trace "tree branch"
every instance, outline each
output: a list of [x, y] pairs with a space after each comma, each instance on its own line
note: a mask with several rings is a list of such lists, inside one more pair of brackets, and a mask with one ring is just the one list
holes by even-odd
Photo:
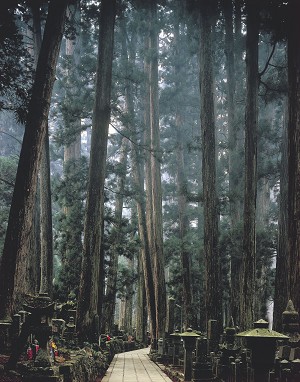
[[274, 54], [276, 46], [276, 42], [275, 42], [272, 48], [272, 50], [268, 59], [263, 70], [261, 70], [263, 71], [259, 73], [259, 78], [261, 78], [263, 76], [267, 69], [269, 65], [271, 59]]

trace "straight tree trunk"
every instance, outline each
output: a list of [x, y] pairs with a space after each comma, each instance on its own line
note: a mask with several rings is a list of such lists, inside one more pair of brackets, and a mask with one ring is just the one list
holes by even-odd
[[[237, 166], [236, 155], [237, 138], [236, 131], [235, 104], [235, 92], [236, 88], [235, 75], [234, 39], [233, 28], [233, 9], [232, 0], [224, 0], [223, 3], [224, 8], [225, 28], [225, 64], [227, 75], [227, 92], [228, 114], [228, 144], [229, 166], [229, 203], [230, 225], [231, 232], [234, 232], [239, 223], [237, 216], [237, 209], [238, 203], [236, 194], [238, 187], [238, 177], [235, 171]], [[237, 304], [238, 298], [237, 296], [238, 288], [236, 284], [237, 275], [232, 273], [232, 267], [234, 270], [235, 264], [238, 260], [235, 253], [231, 253], [230, 264], [230, 271], [228, 276], [230, 288], [230, 316], [236, 319]], [[224, 322], [228, 322], [228, 317], [226, 317]]]
[[246, 60], [246, 85], [247, 89], [246, 100], [245, 127], [245, 183], [244, 206], [244, 223], [243, 246], [243, 265], [240, 282], [242, 289], [240, 304], [240, 318], [239, 325], [244, 329], [251, 327], [254, 320], [256, 254], [256, 204], [257, 182], [257, 107], [258, 85], [258, 51], [259, 19], [258, 4], [254, 4], [249, 1], [246, 8], [247, 13]]
[[[188, 248], [187, 235], [189, 228], [189, 224], [187, 212], [187, 183], [185, 175], [186, 170], [184, 158], [185, 154], [184, 149], [183, 132], [184, 124], [183, 119], [179, 105], [176, 108], [175, 120], [176, 136], [176, 146], [177, 170], [177, 183], [178, 205], [179, 232], [182, 275], [183, 291], [183, 306], [184, 328], [186, 329], [190, 327], [196, 328], [196, 321], [193, 315], [193, 294], [192, 287], [191, 264], [191, 257]], [[179, 56], [180, 52], [180, 46], [179, 21], [174, 26], [174, 39], [176, 56]], [[175, 75], [176, 79], [175, 86], [177, 91], [181, 91], [179, 78], [184, 74], [180, 72], [180, 65], [175, 63]]]
[[[35, 208], [39, 213], [40, 222], [34, 221], [40, 228], [40, 249], [38, 252], [40, 255], [40, 276], [39, 293], [46, 293], [52, 297], [53, 262], [53, 256], [52, 209], [51, 196], [50, 173], [50, 161], [49, 136], [48, 123], [46, 129], [46, 133], [44, 139], [41, 157], [39, 185], [37, 196], [37, 201], [39, 196], [40, 208], [36, 205]], [[33, 27], [34, 43], [35, 61], [35, 65], [37, 65], [42, 40], [41, 21], [39, 5], [36, 3], [32, 3]]]
[[275, 288], [274, 299], [273, 329], [280, 332], [282, 329], [282, 313], [285, 309], [289, 298], [289, 271], [290, 267], [289, 262], [290, 262], [288, 250], [288, 111], [287, 102], [286, 102], [283, 128], [283, 132], [281, 148], [280, 186], [279, 212], [278, 227], [278, 242], [276, 262]]
[[[64, 127], [67, 137], [64, 147], [64, 163], [63, 161], [66, 187], [71, 190], [74, 188], [74, 173], [76, 177], [78, 164], [80, 164], [81, 156], [81, 116], [78, 95], [78, 81], [80, 81], [80, 76], [78, 71], [80, 66], [81, 56], [82, 34], [80, 28], [80, 1], [77, 0], [68, 7], [68, 17], [69, 21], [75, 30], [75, 35], [73, 39], [66, 38], [65, 43], [65, 56], [67, 64], [66, 83], [64, 97], [63, 119]], [[80, 276], [80, 267], [82, 259], [82, 229], [78, 223], [79, 215], [82, 210], [82, 201], [78, 199], [77, 195], [74, 195], [71, 202], [64, 203], [63, 210], [68, 226], [68, 239], [62, 259], [62, 266], [60, 274], [70, 275], [70, 269], [72, 275], [69, 279], [70, 285], [68, 288], [68, 293], [72, 291], [77, 294], [78, 290], [76, 283]]]
[[144, 278], [143, 269], [141, 258], [141, 254], [139, 254], [138, 261], [138, 275], [137, 286], [136, 309], [136, 340], [141, 343], [147, 344], [147, 338], [146, 334], [147, 326], [147, 312], [146, 295]]
[[119, 164], [121, 173], [118, 181], [117, 190], [117, 194], [115, 204], [115, 223], [112, 234], [113, 236], [111, 251], [110, 262], [108, 270], [107, 283], [105, 298], [104, 318], [105, 320], [105, 332], [110, 333], [112, 332], [114, 323], [115, 305], [117, 289], [118, 255], [118, 249], [122, 243], [121, 240], [122, 220], [123, 204], [123, 199], [125, 184], [128, 149], [128, 139], [123, 136], [121, 147], [120, 161]]
[[[230, 261], [229, 283], [230, 287], [230, 311], [229, 315], [233, 317], [235, 323], [239, 315], [239, 304], [240, 284], [239, 276], [241, 269], [241, 255], [240, 246], [237, 241], [239, 236], [238, 233], [241, 227], [242, 210], [241, 195], [242, 190], [241, 151], [241, 144], [242, 140], [241, 133], [241, 124], [239, 120], [241, 105], [236, 106], [242, 97], [242, 70], [243, 64], [242, 59], [241, 28], [241, 5], [239, 0], [235, 2], [235, 10], [234, 14], [232, 0], [224, 0], [223, 4], [224, 8], [225, 28], [225, 64], [227, 75], [228, 124], [228, 142], [229, 164], [229, 207], [230, 229], [235, 242], [233, 243]], [[233, 26], [233, 19], [235, 23]]]
[[22, 291], [23, 277], [14, 278], [16, 274], [21, 275], [24, 261], [28, 255], [28, 239], [32, 226], [35, 194], [37, 185], [37, 176], [40, 163], [42, 145], [46, 132], [51, 97], [55, 76], [55, 72], [63, 31], [66, 9], [68, 0], [52, 0], [49, 4], [48, 14], [32, 92], [19, 162], [6, 235], [0, 271], [0, 312], [1, 318], [9, 318], [14, 311], [16, 300], [16, 293]]
[[300, 295], [299, 291], [300, 275], [300, 52], [297, 45], [300, 28], [298, 17], [297, 17], [299, 8], [297, 0], [291, 0], [288, 4], [288, 23], [289, 27], [288, 32], [288, 83], [289, 91], [288, 95], [289, 109], [288, 136], [288, 229], [288, 237], [289, 243], [288, 247], [289, 269], [289, 298], [293, 301], [295, 309], [299, 312], [300, 306]]
[[216, 181], [216, 159], [215, 136], [214, 95], [213, 87], [214, 83], [213, 66], [212, 29], [212, 8], [210, 2], [206, 1], [201, 5], [200, 14], [200, 93], [201, 99], [200, 108], [200, 112], [202, 135], [203, 159], [202, 176], [203, 183], [204, 227], [204, 243], [205, 265], [205, 300], [206, 320], [213, 319], [217, 320], [220, 333], [222, 326], [222, 316], [220, 266], [220, 262], [218, 248], [218, 217], [217, 204]]
[[103, 254], [101, 250], [103, 227], [104, 205], [104, 189], [106, 162], [108, 131], [110, 119], [110, 102], [114, 37], [114, 27], [116, 12], [116, 0], [104, 0], [101, 2], [100, 19], [97, 73], [95, 101], [93, 116], [88, 192], [87, 196], [85, 220], [84, 233], [84, 243], [77, 316], [77, 329], [80, 340], [88, 339], [93, 340], [97, 339], [99, 328], [94, 327], [94, 321], [96, 316], [101, 314], [101, 307], [98, 302], [103, 299], [99, 294], [98, 285], [103, 284], [104, 273], [103, 269], [99, 269], [102, 263], [100, 259]]
[[41, 243], [41, 257], [40, 266], [41, 268], [40, 285], [39, 293], [46, 293], [52, 297], [53, 285], [52, 281], [53, 277], [53, 256], [52, 211], [51, 196], [50, 173], [50, 156], [49, 143], [48, 124], [46, 128], [46, 133], [43, 144], [43, 150], [41, 159], [40, 174], [40, 211]]
[[157, 328], [156, 339], [161, 338], [165, 336], [166, 313], [166, 292], [164, 264], [163, 241], [162, 212], [162, 201], [161, 178], [160, 166], [161, 158], [160, 149], [159, 126], [158, 95], [158, 43], [157, 20], [157, 6], [156, 1], [152, 1], [149, 10], [149, 21], [150, 25], [149, 42], [150, 61], [149, 66], [149, 95], [150, 117], [150, 145], [151, 155], [150, 159], [151, 169], [151, 185], [152, 207], [152, 218], [153, 236], [149, 237], [150, 247], [152, 251], [154, 284], [155, 288], [156, 308], [156, 318]]
[[[40, 285], [41, 269], [41, 255], [40, 212], [40, 186], [38, 183], [35, 200], [33, 223], [29, 247], [29, 255], [27, 258], [27, 279], [23, 286], [23, 291], [27, 290], [34, 294], [38, 293]], [[28, 28], [27, 36], [33, 41], [33, 44], [29, 51], [33, 58], [34, 62], [34, 69], [36, 70], [42, 39], [41, 28], [40, 12], [38, 4], [31, 4], [30, 9], [32, 19], [31, 28]], [[43, 149], [42, 151], [42, 158], [43, 156]]]

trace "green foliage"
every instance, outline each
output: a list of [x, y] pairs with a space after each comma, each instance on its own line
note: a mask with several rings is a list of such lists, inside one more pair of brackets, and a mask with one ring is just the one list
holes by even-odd
[[11, 201], [13, 193], [15, 177], [17, 168], [17, 161], [15, 157], [2, 157], [1, 155], [0, 160], [0, 253], [2, 256], [2, 253], [7, 225]]
[[257, 252], [256, 271], [257, 291], [257, 295], [260, 300], [261, 304], [261, 308], [258, 314], [262, 317], [266, 317], [266, 306], [265, 302], [271, 297], [269, 296], [274, 296], [275, 276], [275, 258], [277, 247], [277, 235], [278, 237], [277, 225], [271, 224], [265, 228], [257, 231]]
[[69, 293], [73, 291], [77, 294], [79, 285], [82, 251], [83, 218], [84, 210], [84, 203], [86, 195], [87, 169], [87, 161], [83, 156], [80, 160], [74, 161], [69, 161], [66, 165], [64, 171], [64, 175], [62, 179], [57, 179], [54, 185], [53, 190], [54, 201], [57, 202], [60, 209], [54, 216], [55, 229], [54, 230], [54, 250], [60, 261], [59, 272], [55, 276], [57, 286], [58, 298], [65, 300]]
[[135, 291], [134, 292], [133, 286], [137, 279], [137, 273], [124, 262], [119, 262], [118, 272], [117, 285], [117, 297], [120, 298], [129, 298], [133, 295]]
[[27, 110], [33, 76], [32, 65], [32, 59], [28, 51], [25, 47], [21, 31], [17, 25], [22, 23], [20, 14], [8, 9], [0, 9], [0, 65], [1, 69], [0, 74], [0, 110], [13, 110], [18, 121], [24, 122], [26, 119]]

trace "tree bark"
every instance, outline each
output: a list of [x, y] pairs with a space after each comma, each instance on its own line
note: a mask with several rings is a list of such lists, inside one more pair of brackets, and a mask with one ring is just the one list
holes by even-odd
[[51, 190], [50, 179], [50, 154], [49, 145], [48, 124], [46, 128], [46, 133], [43, 144], [43, 150], [41, 159], [40, 174], [40, 219], [41, 235], [41, 260], [40, 264], [41, 268], [40, 285], [39, 293], [46, 293], [50, 296], [52, 296], [53, 284], [52, 280], [53, 278], [53, 263], [52, 218]]
[[246, 60], [246, 85], [247, 89], [246, 100], [245, 127], [245, 182], [244, 205], [244, 223], [243, 246], [243, 266], [241, 276], [241, 282], [242, 292], [240, 298], [240, 319], [239, 324], [243, 330], [250, 327], [254, 321], [255, 276], [256, 264], [256, 227], [255, 229], [256, 209], [257, 177], [257, 106], [258, 84], [258, 49], [259, 19], [258, 4], [254, 4], [249, 1], [247, 4], [247, 13]]
[[296, 310], [299, 311], [300, 307], [300, 295], [299, 291], [300, 275], [300, 52], [297, 46], [297, 36], [299, 36], [300, 26], [297, 16], [299, 8], [297, 0], [291, 0], [288, 4], [288, 83], [289, 92], [288, 94], [289, 110], [288, 135], [288, 229], [288, 236], [289, 244], [288, 248], [289, 266], [289, 297], [293, 302]]
[[278, 241], [276, 263], [275, 288], [274, 299], [273, 329], [280, 332], [282, 329], [282, 313], [285, 309], [289, 298], [289, 276], [290, 262], [288, 250], [288, 112], [287, 101], [286, 103], [284, 118], [281, 152], [280, 183], [279, 213], [278, 226]]
[[98, 292], [98, 287], [102, 282], [104, 275], [103, 269], [99, 270], [100, 264], [101, 250], [103, 226], [104, 202], [104, 187], [106, 163], [108, 131], [110, 119], [110, 102], [113, 54], [114, 38], [114, 27], [116, 11], [116, 0], [103, 0], [101, 3], [100, 16], [100, 20], [97, 73], [95, 102], [93, 114], [93, 119], [89, 174], [89, 179], [84, 231], [84, 243], [77, 317], [77, 329], [80, 340], [88, 339], [95, 340], [97, 336], [99, 328], [92, 327], [96, 314], [102, 314], [98, 299], [102, 299]]
[[149, 71], [149, 80], [150, 134], [150, 145], [151, 155], [150, 157], [151, 171], [152, 220], [153, 236], [149, 237], [150, 247], [152, 251], [154, 280], [156, 304], [156, 313], [157, 329], [156, 338], [162, 338], [165, 334], [166, 312], [166, 292], [164, 266], [163, 239], [162, 212], [162, 199], [161, 180], [160, 165], [161, 159], [159, 133], [158, 89], [158, 43], [157, 20], [157, 5], [155, 0], [149, 7], [149, 50], [150, 54]]
[[204, 218], [204, 242], [205, 264], [205, 293], [206, 299], [205, 304], [206, 316], [206, 320], [213, 319], [217, 320], [220, 333], [222, 326], [222, 316], [220, 266], [220, 262], [218, 248], [218, 217], [217, 204], [216, 181], [216, 159], [215, 136], [214, 97], [213, 53], [212, 42], [212, 8], [208, 1], [202, 4], [200, 11], [200, 93], [201, 97], [200, 112], [202, 135], [203, 157], [203, 167], [202, 178], [203, 182]]
[[128, 139], [123, 136], [120, 152], [120, 160], [119, 164], [121, 173], [118, 181], [117, 190], [117, 194], [115, 204], [115, 225], [112, 234], [113, 238], [112, 243], [110, 261], [107, 278], [107, 284], [105, 298], [104, 318], [105, 320], [105, 330], [108, 334], [112, 332], [114, 323], [115, 305], [117, 289], [118, 257], [118, 249], [122, 243], [121, 242], [122, 219], [123, 205], [123, 199], [125, 184], [128, 149]]
[[3, 253], [0, 271], [0, 310], [1, 318], [9, 318], [14, 311], [17, 291], [22, 291], [21, 278], [15, 279], [15, 274], [22, 274], [23, 263], [28, 255], [28, 238], [32, 227], [34, 200], [37, 183], [37, 175], [41, 157], [42, 143], [45, 137], [52, 90], [55, 78], [55, 70], [61, 42], [68, 0], [52, 0], [49, 5], [49, 9], [40, 53], [28, 113], [24, 137], [19, 162], [9, 218]]
[[[178, 104], [176, 107], [175, 117], [176, 141], [177, 175], [177, 186], [178, 208], [180, 251], [182, 273], [183, 293], [183, 306], [184, 328], [186, 329], [190, 327], [196, 328], [196, 320], [193, 311], [193, 295], [192, 286], [191, 263], [191, 256], [187, 248], [188, 247], [187, 236], [189, 229], [189, 222], [187, 212], [187, 183], [185, 175], [186, 172], [184, 159], [185, 155], [183, 136], [184, 123], [181, 109]], [[174, 33], [175, 53], [177, 57], [180, 53], [180, 43], [179, 24], [178, 20], [174, 26]], [[180, 71], [180, 65], [175, 63], [174, 72], [175, 70], [175, 86], [178, 93], [181, 89], [180, 79], [184, 75]]]

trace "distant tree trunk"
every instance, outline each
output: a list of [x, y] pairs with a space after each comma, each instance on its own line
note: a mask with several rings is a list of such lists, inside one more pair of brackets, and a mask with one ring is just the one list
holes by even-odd
[[[68, 7], [68, 19], [75, 31], [75, 35], [73, 39], [66, 38], [65, 43], [65, 60], [67, 64], [66, 75], [66, 84], [65, 88], [62, 112], [63, 116], [63, 126], [66, 137], [64, 148], [64, 180], [66, 187], [70, 190], [74, 189], [74, 177], [77, 172], [81, 157], [81, 112], [80, 97], [78, 97], [78, 82], [80, 78], [79, 72], [81, 52], [81, 44], [82, 36], [80, 28], [80, 1], [77, 0]], [[60, 273], [60, 278], [62, 274], [68, 275], [69, 283], [67, 293], [73, 292], [77, 295], [79, 286], [75, 284], [80, 276], [80, 267], [82, 259], [82, 228], [78, 223], [79, 215], [81, 219], [82, 203], [77, 194], [72, 197], [72, 202], [66, 200], [63, 206], [63, 211], [67, 224], [68, 240], [65, 246], [65, 253], [62, 254], [62, 265]], [[72, 275], [70, 279], [70, 269]]]
[[[187, 234], [189, 229], [189, 222], [187, 212], [187, 183], [185, 175], [186, 169], [185, 170], [183, 132], [184, 124], [179, 105], [176, 108], [175, 117], [176, 139], [177, 176], [178, 213], [179, 225], [180, 250], [182, 275], [183, 291], [183, 308], [184, 326], [187, 330], [188, 327], [196, 328], [196, 321], [193, 310], [193, 294], [192, 287], [191, 264], [191, 255], [188, 250]], [[177, 21], [174, 27], [174, 37], [176, 56], [179, 56], [180, 52], [180, 43], [179, 24]], [[180, 71], [180, 65], [175, 63], [175, 86], [178, 92], [180, 89], [180, 85], [179, 78], [183, 75]]]
[[177, 138], [177, 176], [178, 202], [179, 224], [180, 249], [182, 272], [183, 292], [184, 326], [186, 330], [189, 327], [196, 328], [196, 321], [193, 310], [193, 293], [192, 289], [191, 262], [190, 254], [188, 250], [187, 234], [189, 227], [189, 223], [187, 213], [187, 192], [185, 176], [185, 170], [184, 155], [182, 139], [182, 135], [180, 131], [182, 128], [182, 121], [178, 113], [175, 119]]
[[123, 198], [125, 185], [127, 161], [128, 149], [128, 139], [123, 136], [120, 152], [121, 150], [119, 163], [120, 169], [120, 175], [118, 180], [116, 201], [115, 202], [115, 221], [112, 233], [113, 238], [112, 241], [110, 261], [107, 278], [107, 284], [105, 298], [104, 318], [105, 322], [105, 331], [111, 334], [114, 323], [115, 305], [117, 289], [118, 255], [118, 251], [121, 244], [122, 217], [123, 205]]
[[[144, 287], [142, 291], [140, 288], [140, 297], [142, 301], [145, 295], [146, 298], [146, 305], [140, 308], [145, 310], [146, 306], [149, 318], [150, 329], [152, 339], [156, 334], [156, 323], [155, 300], [155, 295], [153, 279], [153, 274], [149, 244], [149, 233], [147, 232], [146, 211], [146, 205], [144, 193], [144, 178], [142, 174], [142, 168], [144, 168], [144, 158], [140, 155], [138, 143], [140, 142], [138, 135], [134, 116], [135, 116], [133, 97], [132, 81], [128, 80], [126, 83], [125, 93], [126, 91], [126, 105], [128, 116], [128, 132], [131, 132], [131, 151], [132, 173], [132, 181], [133, 189], [135, 193], [136, 209], [138, 225], [138, 232], [141, 244], [140, 256], [139, 263], [143, 273], [143, 281]], [[128, 49], [126, 56], [126, 62], [134, 68], [135, 60], [135, 42], [136, 38], [134, 32], [133, 34], [130, 45], [126, 46], [126, 50]], [[143, 330], [144, 321], [141, 323], [140, 330]], [[121, 27], [125, 27], [123, 22]], [[142, 331], [139, 335], [143, 336]], [[129, 61], [127, 61], [127, 57], [129, 57]], [[145, 317], [140, 319], [145, 320]]]
[[257, 191], [257, 208], [256, 225], [261, 229], [262, 229], [266, 228], [269, 224], [270, 199], [270, 182], [268, 178], [264, 176], [260, 179], [259, 183], [259, 187]]
[[95, 103], [93, 114], [93, 121], [90, 159], [88, 192], [87, 196], [86, 209], [84, 233], [84, 243], [77, 316], [77, 329], [80, 340], [88, 339], [93, 340], [97, 339], [98, 332], [99, 328], [94, 327], [95, 316], [102, 313], [98, 298], [103, 299], [98, 294], [98, 284], [101, 284], [104, 276], [103, 269], [99, 269], [100, 263], [102, 238], [103, 226], [104, 204], [104, 188], [107, 148], [108, 130], [110, 119], [110, 105], [111, 83], [114, 40], [114, 27], [116, 11], [116, 0], [104, 0], [101, 2], [100, 19], [97, 73]]
[[137, 286], [136, 309], [136, 340], [146, 345], [147, 341], [146, 331], [147, 329], [147, 312], [146, 297], [144, 277], [143, 272], [143, 268], [141, 258], [141, 254], [139, 254], [138, 261], [138, 273]]
[[[119, 164], [121, 172], [118, 183], [117, 190], [117, 194], [115, 206], [115, 228], [113, 232], [113, 243], [111, 251], [110, 264], [108, 271], [107, 284], [105, 299], [104, 320], [105, 318], [105, 330], [111, 332], [113, 327], [114, 321], [115, 303], [116, 299], [117, 285], [118, 257], [118, 248], [121, 243], [122, 209], [123, 211], [123, 197], [125, 184], [128, 151], [129, 147], [128, 139], [124, 137], [122, 140], [121, 149], [120, 160]], [[125, 89], [125, 106], [128, 116], [129, 121], [134, 118], [133, 111], [132, 87], [129, 79], [127, 79]], [[120, 21], [122, 44], [122, 59], [126, 69], [129, 64], [126, 37], [126, 25], [123, 19]], [[133, 51], [130, 55], [130, 61], [134, 60], [135, 54], [135, 42], [134, 44]]]
[[289, 256], [289, 280], [290, 294], [289, 298], [293, 301], [296, 310], [299, 311], [300, 307], [300, 295], [299, 291], [300, 277], [300, 52], [297, 46], [298, 42], [297, 37], [300, 31], [300, 24], [297, 16], [299, 8], [297, 0], [291, 0], [288, 4], [289, 13], [288, 26], [288, 77], [289, 95], [288, 93], [289, 107], [288, 138], [288, 174], [289, 178], [288, 183], [288, 236], [289, 244], [288, 248]]
[[249, 1], [247, 4], [247, 17], [246, 56], [246, 84], [247, 88], [245, 122], [245, 183], [244, 206], [244, 224], [243, 247], [243, 267], [241, 275], [241, 280], [242, 292], [240, 298], [240, 321], [237, 323], [244, 329], [251, 327], [254, 320], [255, 277], [256, 261], [256, 230], [255, 226], [256, 214], [257, 171], [257, 107], [258, 85], [258, 46], [259, 24], [259, 17], [258, 4], [254, 4]]
[[[236, 237], [235, 232], [239, 227], [241, 217], [240, 210], [239, 193], [241, 180], [239, 167], [241, 162], [238, 159], [238, 140], [237, 131], [238, 127], [235, 104], [236, 98], [236, 78], [237, 74], [235, 68], [235, 57], [234, 53], [235, 47], [233, 29], [233, 9], [232, 0], [224, 0], [223, 5], [224, 9], [225, 27], [225, 64], [227, 75], [227, 91], [228, 113], [228, 144], [229, 166], [229, 208], [230, 228], [232, 233], [232, 237]], [[238, 250], [234, 251], [235, 246], [233, 244], [233, 249], [230, 260], [230, 272], [228, 276], [230, 285], [230, 314], [236, 322], [238, 309], [239, 277], [239, 271], [241, 266], [241, 262]], [[235, 32], [236, 35], [241, 32], [239, 28]]]
[[52, 280], [53, 278], [53, 263], [52, 218], [51, 192], [50, 177], [50, 156], [49, 143], [48, 124], [46, 128], [46, 133], [43, 144], [43, 150], [41, 158], [40, 175], [40, 211], [41, 243], [41, 267], [40, 286], [39, 293], [46, 293], [50, 296], [52, 296], [53, 284]]
[[132, 165], [133, 187], [135, 191], [135, 198], [137, 206], [138, 224], [139, 237], [141, 242], [141, 262], [143, 270], [144, 279], [148, 312], [149, 316], [151, 335], [152, 339], [156, 339], [156, 318], [155, 295], [151, 258], [149, 245], [145, 212], [146, 209], [144, 195], [144, 181], [141, 170], [141, 162], [137, 145], [137, 141], [136, 139], [131, 143]]
[[221, 331], [222, 325], [221, 283], [220, 270], [220, 262], [218, 248], [218, 216], [217, 205], [216, 182], [216, 160], [215, 137], [214, 96], [213, 54], [212, 41], [212, 4], [206, 1], [201, 5], [200, 14], [200, 91], [201, 97], [200, 112], [202, 135], [203, 159], [203, 168], [202, 172], [203, 188], [204, 222], [204, 243], [205, 265], [205, 293], [206, 319], [214, 319], [218, 321], [219, 330]]
[[150, 159], [151, 167], [151, 174], [152, 218], [153, 236], [149, 237], [150, 247], [152, 251], [154, 283], [155, 288], [156, 308], [157, 334], [156, 338], [164, 337], [165, 333], [166, 309], [166, 291], [164, 267], [163, 238], [162, 215], [162, 200], [161, 179], [160, 166], [161, 156], [160, 149], [159, 126], [158, 97], [158, 40], [157, 17], [157, 6], [156, 1], [152, 1], [148, 9], [149, 21], [149, 44], [148, 46], [150, 54], [149, 71], [149, 83], [150, 131], [150, 143], [151, 155]]
[[[132, 323], [133, 307], [134, 283], [130, 283], [127, 287], [126, 294], [125, 316], [125, 331], [130, 334], [132, 335], [133, 331]], [[134, 270], [134, 259], [127, 259], [127, 263], [130, 274], [133, 280]]]
[[288, 301], [290, 297], [289, 292], [289, 278], [290, 262], [288, 248], [288, 114], [287, 101], [286, 104], [284, 118], [281, 151], [280, 182], [279, 214], [278, 225], [278, 242], [276, 262], [275, 290], [274, 297], [273, 329], [280, 332], [282, 329], [282, 313], [285, 309]]
[[34, 202], [37, 183], [37, 176], [41, 157], [42, 143], [45, 137], [52, 90], [55, 78], [55, 71], [64, 25], [67, 4], [68, 0], [52, 0], [49, 4], [49, 9], [40, 53], [28, 113], [24, 137], [19, 162], [6, 235], [0, 271], [0, 312], [1, 318], [9, 318], [14, 311], [16, 299], [16, 292], [21, 293], [23, 284], [22, 277], [15, 278], [15, 274], [21, 275], [25, 260], [28, 255], [28, 239], [32, 226], [34, 207]]

